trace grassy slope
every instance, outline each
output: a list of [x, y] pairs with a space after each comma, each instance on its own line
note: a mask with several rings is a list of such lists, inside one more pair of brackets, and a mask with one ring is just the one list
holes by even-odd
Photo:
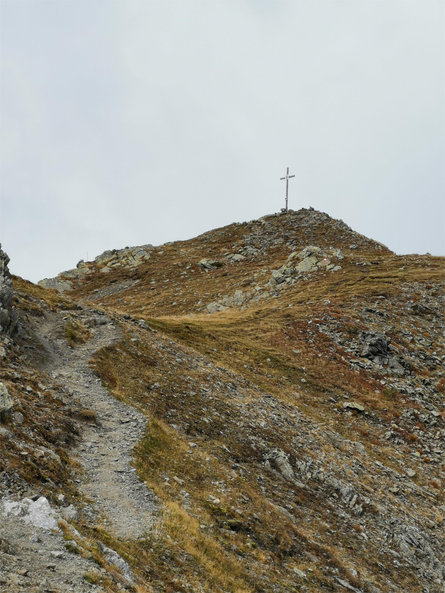
[[[308, 591], [332, 590], [336, 573], [354, 585], [375, 582], [385, 591], [385, 577], [413, 592], [420, 585], [410, 570], [392, 569], [374, 543], [362, 547], [361, 532], [372, 531], [372, 507], [367, 518], [355, 521], [339, 517], [333, 501], [326, 502], [326, 492], [314, 483], [311, 494], [265, 473], [262, 454], [252, 444], [256, 438], [286, 452], [292, 459], [312, 452], [295, 441], [295, 428], [286, 426], [282, 418], [303, 416], [311, 425], [307, 442], [317, 435], [317, 426], [337, 433], [349, 442], [363, 443], [368, 459], [365, 463], [378, 461], [399, 472], [416, 447], [419, 452], [416, 483], [431, 492], [431, 500], [422, 510], [432, 522], [439, 520], [428, 506], [439, 497], [437, 473], [422, 448], [422, 428], [405, 419], [402, 412], [419, 406], [395, 390], [382, 388], [379, 373], [350, 369], [351, 355], [317, 328], [326, 318], [348, 338], [372, 329], [357, 312], [365, 305], [384, 306], [392, 326], [392, 342], [395, 348], [420, 348], [416, 343], [406, 346], [400, 331], [413, 300], [421, 299], [422, 291], [435, 292], [443, 277], [443, 260], [426, 256], [396, 256], [367, 242], [359, 252], [349, 251], [344, 241], [336, 242], [322, 228], [312, 242], [343, 247], [346, 255], [341, 272], [332, 275], [320, 273], [273, 298], [251, 306], [210, 315], [193, 312], [222, 295], [251, 284], [252, 277], [266, 278], [285, 261], [290, 251], [305, 244], [306, 236], [272, 247], [253, 259], [206, 272], [195, 264], [202, 256], [219, 259], [243, 241], [247, 229], [239, 225], [192, 240], [163, 247], [149, 262], [136, 271], [116, 271], [116, 282], [130, 275], [140, 281], [135, 287], [100, 300], [110, 310], [145, 318], [151, 327], [174, 340], [163, 347], [158, 346], [165, 338], [137, 330], [137, 347], [124, 342], [118, 349], [102, 352], [95, 365], [117, 396], [138, 405], [150, 418], [149, 434], [136, 453], [138, 469], [165, 503], [164, 533], [160, 555], [151, 556], [152, 574], [162, 582], [172, 573], [176, 575], [175, 587], [200, 584], [208, 591], [276, 590], [290, 591], [301, 586]], [[273, 396], [281, 407], [275, 424], [265, 410], [256, 409], [264, 392]], [[103, 279], [95, 275], [74, 293], [84, 299], [94, 295]], [[366, 406], [366, 415], [342, 413], [343, 395]], [[335, 457], [332, 446], [320, 434], [312, 454]], [[384, 439], [384, 433], [396, 423], [401, 442], [396, 448]], [[376, 480], [368, 476], [361, 485], [375, 496], [384, 495]], [[235, 406], [223, 386], [232, 383], [243, 395]], [[419, 337], [429, 331], [429, 320], [420, 320], [413, 331]], [[253, 418], [263, 413], [265, 428]], [[391, 501], [403, 515], [404, 505]], [[199, 447], [190, 449], [189, 441], [194, 440]], [[246, 407], [255, 413], [245, 418]], [[354, 567], [358, 567], [362, 577], [355, 576]], [[297, 524], [282, 509], [289, 510]]]
[[[161, 498], [164, 510], [158, 530], [148, 542], [111, 542], [148, 584], [165, 591], [301, 591], [314, 592], [339, 590], [338, 577], [369, 592], [373, 583], [382, 591], [418, 591], [422, 584], [410, 565], [393, 565], [377, 540], [382, 536], [377, 525], [387, 506], [401, 521], [411, 514], [439, 528], [443, 518], [435, 510], [441, 499], [437, 468], [428, 458], [428, 429], [419, 419], [412, 420], [403, 413], [415, 409], [420, 414], [426, 411], [401, 392], [383, 387], [381, 372], [350, 368], [351, 354], [322, 329], [327, 325], [341, 334], [344, 342], [353, 341], [360, 331], [381, 331], [379, 316], [371, 323], [362, 314], [363, 307], [379, 308], [391, 328], [392, 344], [407, 356], [420, 349], [428, 357], [438, 346], [419, 345], [418, 338], [437, 338], [429, 318], [412, 316], [411, 307], [425, 293], [436, 293], [443, 277], [443, 259], [426, 256], [395, 256], [386, 249], [327, 221], [295, 231], [292, 220], [278, 217], [259, 223], [232, 225], [197, 238], [156, 248], [149, 262], [134, 270], [118, 269], [104, 275], [97, 270], [78, 284], [71, 296], [84, 302], [98, 302], [119, 319], [127, 335], [121, 344], [101, 351], [92, 363], [114, 394], [146, 412], [149, 422], [147, 435], [134, 454], [138, 471]], [[346, 255], [341, 272], [329, 274], [319, 273], [262, 302], [212, 315], [199, 312], [207, 303], [269, 278], [271, 271], [284, 263], [290, 252], [309, 244], [340, 247]], [[265, 465], [265, 456], [275, 448], [286, 453], [294, 467], [300, 461], [316, 463], [370, 497], [362, 516], [349, 511], [331, 488], [315, 477], [295, 484]], [[388, 491], [392, 485], [383, 468], [402, 474], [407, 461], [416, 468], [415, 487], [406, 483], [402, 499]], [[260, 248], [264, 237], [274, 239], [254, 257], [232, 265], [223, 258], [247, 242]], [[147, 331], [120, 317], [122, 313], [145, 318], [158, 333]], [[223, 267], [206, 272], [197, 264], [203, 256], [224, 261]], [[437, 370], [420, 371], [417, 380], [428, 379], [444, 392]], [[343, 411], [344, 398], [364, 404], [365, 414]], [[134, 286], [108, 295], [103, 290], [120, 282], [137, 281]], [[407, 343], [404, 332], [407, 318], [416, 340]], [[83, 531], [106, 540], [110, 535], [95, 532], [85, 523]], [[390, 429], [397, 433], [397, 447], [383, 435]]]

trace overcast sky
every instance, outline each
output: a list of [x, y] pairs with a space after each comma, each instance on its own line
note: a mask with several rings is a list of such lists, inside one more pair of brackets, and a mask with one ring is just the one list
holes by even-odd
[[1, 150], [0, 241], [11, 258], [10, 271], [35, 281], [75, 266], [79, 259], [93, 258], [106, 249], [187, 238], [234, 221], [251, 220], [284, 207], [284, 183], [279, 180], [288, 165], [296, 176], [290, 186], [290, 208], [313, 207], [343, 220], [358, 231], [386, 244], [396, 252], [444, 254], [445, 206], [445, 71], [444, 60], [445, 2], [439, 0], [0, 0], [1, 70]]

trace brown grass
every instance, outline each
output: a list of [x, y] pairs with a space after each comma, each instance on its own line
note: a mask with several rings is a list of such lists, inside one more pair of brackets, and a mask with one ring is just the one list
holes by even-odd
[[42, 312], [42, 305], [48, 307], [52, 310], [63, 309], [76, 309], [78, 306], [71, 301], [63, 297], [55, 290], [41, 287], [17, 276], [12, 276], [14, 291], [18, 294], [20, 307], [26, 311], [38, 314]]
[[[247, 382], [253, 393], [260, 381], [279, 395], [279, 369], [289, 370], [279, 350], [267, 350], [269, 363], [258, 339], [255, 345], [248, 333], [239, 331], [241, 314], [236, 331], [234, 321], [225, 314], [220, 335], [218, 323], [205, 328], [196, 325], [197, 319], [188, 320], [189, 329], [179, 324], [180, 331], [193, 329], [198, 338], [197, 342], [181, 340], [187, 344], [182, 350], [163, 338], [159, 338], [164, 347], [157, 352], [158, 339], [140, 332], [137, 347], [131, 346], [126, 338], [118, 345], [102, 350], [95, 359], [94, 368], [118, 397], [146, 412], [149, 418], [147, 435], [135, 450], [138, 471], [163, 502], [164, 512], [160, 519], [160, 529], [164, 535], [154, 548], [153, 556], [147, 560], [152, 577], [166, 580], [165, 567], [161, 559], [168, 549], [170, 565], [190, 582], [204, 586], [205, 591], [234, 591], [252, 588], [263, 575], [283, 571], [280, 578], [286, 583], [286, 566], [304, 555], [304, 550], [311, 550], [329, 566], [336, 568], [348, 582], [359, 582], [343, 563], [324, 545], [315, 546], [310, 542], [326, 503], [325, 498], [318, 500], [315, 488], [309, 496], [293, 487], [293, 499], [299, 503], [291, 510], [296, 519], [296, 526], [269, 504], [269, 495], [277, 501], [283, 498], [283, 507], [289, 491], [283, 482], [278, 490], [273, 475], [265, 474], [254, 451], [241, 441], [242, 431], [230, 428], [238, 419], [230, 405], [214, 398], [212, 404], [214, 410], [221, 410], [224, 422], [202, 423], [203, 409], [209, 405], [204, 398], [189, 394], [192, 385], [206, 385], [211, 388], [208, 377], [195, 361], [189, 346], [198, 344], [198, 350], [209, 353], [224, 373], [224, 366], [244, 369], [244, 376], [250, 372], [244, 368], [246, 359], [234, 360], [216, 358], [222, 351], [218, 339], [227, 331], [262, 354], [266, 368], [262, 375]], [[352, 418], [339, 429], [350, 439], [351, 433], [360, 438], [358, 427], [369, 421], [358, 416]], [[310, 592], [329, 590], [327, 577], [314, 571]], [[286, 436], [264, 430], [265, 439], [286, 451]], [[169, 425], [172, 407], [180, 409], [180, 418], [175, 417], [175, 425], [184, 422], [194, 428], [189, 436], [186, 429], [176, 429]], [[168, 343], [182, 360], [181, 374], [174, 372], [169, 352], [165, 347]], [[231, 477], [231, 467], [234, 457], [243, 469], [243, 477]], [[303, 517], [311, 514], [310, 529], [301, 529]], [[307, 401], [312, 403], [311, 413], [315, 418], [320, 412], [306, 393]], [[361, 532], [351, 527], [347, 541], [354, 537]], [[261, 491], [256, 480], [261, 475], [266, 491]], [[225, 483], [224, 493], [220, 493], [214, 484]], [[166, 320], [151, 320], [159, 329]], [[198, 448], [190, 449], [189, 440], [197, 441]], [[308, 394], [313, 393], [316, 380], [312, 379]], [[389, 465], [387, 453], [382, 451], [382, 459]], [[290, 395], [280, 395], [289, 406]], [[236, 512], [237, 505], [242, 505], [242, 516]], [[343, 537], [340, 529], [336, 535], [338, 541]], [[205, 332], [211, 333], [209, 347]], [[367, 562], [364, 556], [360, 561], [362, 568]], [[228, 583], [227, 574], [237, 578]], [[239, 342], [232, 341], [232, 347], [239, 347]], [[372, 422], [368, 430], [375, 435]], [[225, 453], [222, 444], [230, 450], [230, 454]], [[250, 568], [250, 574], [244, 570], [247, 564]], [[221, 499], [214, 504], [212, 497]], [[298, 405], [307, 405], [299, 399]], [[364, 433], [365, 444], [369, 437]]]
[[84, 343], [91, 337], [91, 333], [89, 329], [78, 321], [70, 320], [65, 324], [65, 336], [71, 348]]
[[82, 409], [77, 414], [79, 419], [85, 422], [90, 423], [98, 424], [98, 420], [95, 411], [90, 409]]

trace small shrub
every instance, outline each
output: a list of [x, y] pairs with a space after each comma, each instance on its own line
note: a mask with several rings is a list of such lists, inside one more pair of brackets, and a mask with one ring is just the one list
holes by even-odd
[[361, 328], [355, 325], [351, 326], [350, 325], [347, 329], [348, 332], [351, 337], [356, 336], [361, 332]]
[[76, 554], [80, 554], [80, 550], [78, 546], [70, 542], [66, 542], [65, 545], [66, 550], [72, 553]]
[[65, 327], [65, 336], [71, 348], [79, 344], [86, 342], [90, 336], [90, 331], [86, 327], [79, 323], [69, 319]]
[[91, 584], [98, 584], [100, 580], [100, 576], [95, 573], [87, 573], [83, 575], [83, 579], [87, 582]]
[[398, 396], [399, 392], [394, 388], [384, 388], [383, 391], [383, 395], [387, 397], [387, 398], [394, 399]]
[[97, 424], [97, 419], [96, 415], [94, 411], [90, 409], [83, 409], [78, 412], [78, 415], [79, 419], [83, 421]]

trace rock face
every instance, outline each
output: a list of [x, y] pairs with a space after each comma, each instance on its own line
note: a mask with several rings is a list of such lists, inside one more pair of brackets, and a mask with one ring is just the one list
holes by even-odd
[[[107, 250], [95, 258], [94, 264], [99, 265], [104, 265], [106, 269], [111, 270], [110, 269], [118, 267], [125, 267], [131, 269], [135, 268], [142, 263], [150, 259], [150, 253], [153, 247], [150, 243], [145, 245], [134, 247], [128, 247], [118, 250]], [[78, 268], [88, 265], [81, 260], [77, 265]]]
[[13, 307], [13, 293], [12, 282], [8, 268], [9, 258], [7, 254], [1, 249], [1, 243], [0, 246], [0, 333], [12, 334], [17, 324], [17, 314]]

